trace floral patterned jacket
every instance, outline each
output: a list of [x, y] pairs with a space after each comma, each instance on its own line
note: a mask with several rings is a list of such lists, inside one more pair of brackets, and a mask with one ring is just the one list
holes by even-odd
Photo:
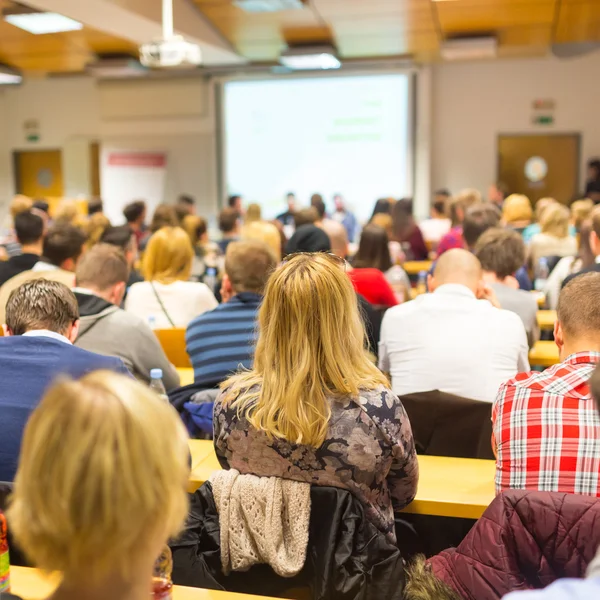
[[418, 478], [418, 464], [410, 423], [400, 400], [387, 388], [381, 386], [374, 390], [362, 390], [357, 400], [331, 398], [331, 417], [327, 439], [319, 449], [295, 444], [276, 438], [270, 440], [266, 434], [251, 427], [245, 418], [236, 416], [237, 410], [222, 406], [222, 401], [229, 390], [224, 390], [214, 404], [214, 442], [216, 453], [223, 468], [235, 468], [243, 474], [283, 477], [316, 485], [339, 487], [350, 491], [364, 503], [366, 517], [391, 540], [395, 542], [394, 511], [402, 509], [412, 501], [416, 493]]

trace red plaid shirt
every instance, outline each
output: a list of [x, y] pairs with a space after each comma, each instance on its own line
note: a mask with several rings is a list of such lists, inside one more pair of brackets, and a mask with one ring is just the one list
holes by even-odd
[[600, 358], [599, 352], [583, 352], [570, 355], [565, 361], [542, 372], [521, 373], [501, 386], [492, 410], [493, 430], [497, 446], [496, 485], [497, 492], [509, 489], [522, 489], [600, 496], [600, 417], [587, 382]]

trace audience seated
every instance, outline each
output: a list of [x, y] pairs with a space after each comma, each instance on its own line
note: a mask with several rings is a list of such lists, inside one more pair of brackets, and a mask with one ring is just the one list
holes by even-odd
[[222, 239], [218, 243], [219, 248], [222, 253], [225, 254], [228, 244], [233, 241], [237, 241], [239, 238], [239, 214], [234, 208], [224, 208], [219, 215], [219, 228], [222, 234]]
[[[594, 255], [594, 261], [593, 263], [570, 275], [564, 280], [563, 285], [564, 286], [574, 278], [586, 273], [593, 272], [600, 272], [600, 207], [595, 207], [591, 216], [591, 232], [589, 238], [589, 242], [592, 254]], [[582, 231], [582, 236], [584, 235]]]
[[414, 261], [428, 260], [429, 253], [422, 234], [413, 217], [413, 206], [412, 199], [404, 198], [395, 203], [392, 208], [393, 230], [393, 239], [400, 244], [404, 253], [406, 260]]
[[[92, 353], [73, 346], [79, 327], [79, 315], [77, 302], [72, 292], [62, 283], [41, 279], [37, 279], [23, 284], [11, 293], [6, 307], [5, 336], [0, 338], [0, 360], [4, 375], [0, 390], [0, 413], [2, 417], [2, 434], [0, 438], [0, 481], [13, 481], [23, 429], [31, 412], [38, 404], [46, 388], [60, 375], [67, 375], [76, 378], [96, 369], [105, 369], [128, 373], [121, 360]], [[44, 438], [38, 442], [44, 444], [44, 452], [49, 452]]]
[[141, 200], [137, 200], [127, 205], [123, 210], [123, 214], [126, 220], [126, 225], [132, 230], [135, 235], [138, 247], [140, 247], [142, 242], [147, 235], [147, 229], [145, 223], [147, 212], [147, 208], [145, 202]]
[[163, 204], [159, 204], [155, 209], [149, 229], [152, 234], [165, 227], [175, 227], [179, 226], [179, 221], [174, 206]]
[[430, 294], [423, 294], [413, 301], [388, 310], [383, 319], [379, 352], [379, 365], [382, 370], [391, 374], [393, 393], [401, 395], [438, 389], [461, 397], [489, 402], [493, 402], [499, 387], [506, 379], [521, 371], [529, 369], [527, 336], [521, 319], [514, 313], [500, 309], [492, 289], [485, 285], [482, 279], [481, 265], [475, 256], [465, 250], [454, 249], [441, 256], [428, 283]]
[[589, 199], [581, 199], [573, 202], [570, 207], [571, 219], [571, 226], [575, 229], [575, 233], [579, 233], [584, 223], [588, 221], [594, 208], [594, 203]]
[[494, 442], [497, 448], [496, 488], [499, 492], [508, 489], [522, 489], [600, 495], [600, 419], [590, 392], [588, 381], [595, 366], [600, 360], [600, 314], [598, 310], [598, 299], [600, 295], [600, 273], [590, 273], [576, 278], [563, 289], [559, 300], [557, 322], [554, 329], [554, 337], [559, 350], [561, 363], [541, 372], [522, 372], [501, 386], [493, 408]]
[[114, 227], [110, 226], [104, 232], [100, 240], [101, 244], [109, 244], [121, 249], [125, 256], [129, 270], [129, 277], [127, 283], [127, 289], [136, 283], [142, 282], [144, 279], [135, 267], [138, 257], [137, 237], [134, 231], [127, 226], [122, 226]]
[[541, 232], [541, 221], [544, 211], [550, 206], [557, 203], [557, 202], [554, 198], [546, 197], [538, 200], [535, 204], [534, 214], [535, 222], [526, 227], [522, 233], [523, 239], [526, 244], [529, 244], [534, 236]]
[[104, 208], [102, 199], [96, 196], [91, 198], [88, 202], [87, 213], [90, 217], [95, 214], [102, 213]]
[[395, 541], [394, 510], [400, 510], [413, 499], [417, 487], [418, 467], [410, 425], [400, 401], [387, 388], [387, 381], [372, 363], [364, 350], [365, 332], [358, 313], [356, 296], [339, 260], [327, 253], [291, 256], [269, 279], [259, 314], [258, 338], [253, 369], [233, 376], [221, 386], [223, 390], [215, 405], [214, 420], [215, 451], [223, 467], [236, 469], [243, 474], [283, 477], [318, 485], [339, 487], [351, 491], [364, 505], [366, 518], [391, 539]]
[[449, 205], [450, 217], [452, 226], [449, 232], [441, 239], [437, 249], [437, 257], [441, 256], [445, 252], [454, 248], [464, 248], [463, 231], [462, 225], [468, 209], [482, 202], [482, 198], [480, 192], [474, 189], [464, 189], [457, 196], [450, 201]]
[[294, 225], [296, 229], [301, 226], [311, 224], [313, 225], [318, 223], [319, 219], [319, 215], [316, 209], [312, 206], [308, 208], [304, 208], [294, 213]]
[[225, 273], [222, 281], [221, 294], [223, 303], [191, 321], [186, 332], [186, 346], [194, 371], [194, 382], [208, 388], [216, 387], [241, 367], [248, 369], [252, 368], [256, 328], [256, 317], [268, 278], [278, 262], [267, 244], [257, 241], [241, 241], [232, 243], [228, 246], [225, 261]]
[[238, 217], [241, 218], [245, 217], [245, 212], [243, 204], [243, 200], [242, 196], [238, 194], [235, 194], [228, 197], [228, 207], [234, 209], [238, 213]]
[[265, 243], [270, 248], [277, 262], [281, 261], [281, 239], [280, 234], [276, 226], [272, 223], [264, 221], [255, 221], [243, 226], [241, 240], [248, 241], [252, 240]]
[[125, 293], [128, 276], [128, 265], [124, 253], [116, 247], [106, 244], [98, 244], [83, 256], [77, 267], [76, 274], [77, 287], [73, 290], [78, 303], [80, 318], [79, 332], [74, 345], [89, 351], [120, 358], [135, 377], [147, 383], [150, 381], [150, 371], [154, 368], [160, 368], [163, 373], [163, 382], [167, 390], [178, 387], [180, 382], [176, 369], [169, 362], [157, 338], [146, 322], [136, 315], [119, 308]]
[[566, 207], [558, 203], [554, 203], [544, 210], [541, 221], [541, 232], [533, 236], [530, 245], [530, 256], [532, 265], [537, 266], [541, 257], [556, 257], [575, 256], [577, 253], [577, 243], [575, 237], [570, 235], [569, 228], [570, 213]]
[[106, 229], [111, 226], [110, 220], [101, 212], [97, 212], [90, 216], [82, 229], [87, 238], [85, 246], [86, 251], [93, 247], [93, 246], [99, 242]]
[[392, 264], [390, 255], [387, 235], [384, 229], [376, 225], [368, 224], [362, 231], [358, 250], [352, 261], [352, 269], [349, 274], [357, 292], [364, 296], [370, 303], [376, 306], [391, 306], [409, 299], [410, 289], [410, 281], [407, 275], [400, 266]]
[[287, 243], [285, 250], [287, 255], [299, 252], [329, 252], [331, 249], [331, 244], [328, 235], [319, 227], [313, 224], [306, 224], [297, 228], [292, 236]]
[[132, 380], [105, 371], [87, 375], [79, 381], [62, 380], [48, 391], [27, 424], [8, 520], [18, 542], [34, 565], [46, 572], [62, 572], [57, 589], [49, 596], [53, 600], [132, 600], [152, 597], [154, 563], [170, 537], [177, 535], [184, 523], [188, 509], [186, 489], [189, 473], [187, 435], [175, 411], [144, 386]]
[[51, 227], [43, 241], [43, 254], [31, 270], [24, 271], [8, 280], [0, 289], [0, 322], [5, 322], [5, 309], [10, 293], [24, 283], [36, 279], [42, 278], [60, 282], [70, 288], [74, 286], [75, 278], [74, 273], [77, 263], [84, 251], [84, 246], [86, 239], [85, 234], [77, 227], [67, 224], [56, 224]]
[[347, 259], [348, 255], [348, 239], [346, 230], [341, 223], [328, 219], [324, 219], [321, 223], [321, 227], [329, 237], [331, 246], [331, 252], [340, 258]]
[[488, 189], [488, 193], [487, 198], [488, 202], [493, 204], [501, 210], [506, 197], [508, 196], [508, 186], [504, 182], [498, 181], [498, 182], [491, 184]]
[[181, 194], [178, 198], [174, 206], [174, 209], [178, 219], [180, 227], [183, 222], [184, 218], [187, 216], [196, 214], [196, 205], [195, 200], [192, 196], [185, 194]]
[[522, 194], [512, 194], [507, 197], [502, 206], [502, 222], [508, 228], [522, 234], [531, 223], [533, 216], [533, 210], [529, 198]]
[[244, 226], [254, 222], [262, 221], [262, 209], [260, 205], [256, 203], [252, 203], [248, 205], [248, 206], [244, 215]]
[[436, 199], [431, 207], [430, 218], [422, 221], [419, 225], [424, 238], [427, 243], [437, 246], [441, 239], [450, 231], [451, 225], [451, 221], [447, 216], [447, 205], [450, 199], [449, 193], [444, 190], [436, 192]]
[[537, 314], [538, 308], [536, 298], [530, 293], [519, 289], [519, 284], [515, 277], [516, 272], [522, 267], [525, 261], [526, 251], [525, 245], [520, 234], [516, 230], [494, 228], [487, 231], [479, 238], [475, 248], [475, 253], [482, 266], [483, 272], [483, 281], [492, 288], [502, 308], [516, 313], [522, 319], [531, 348], [539, 338], [539, 328], [537, 322]]
[[43, 249], [44, 227], [44, 221], [40, 216], [30, 211], [25, 211], [16, 215], [14, 219], [14, 227], [17, 240], [21, 248], [21, 254], [12, 255], [6, 262], [0, 262], [0, 286], [13, 277], [25, 271], [32, 269], [39, 260]]
[[394, 203], [395, 205], [395, 200], [390, 198], [381, 198], [376, 201], [371, 218], [370, 217], [369, 223], [371, 223], [376, 215], [381, 214], [386, 214], [391, 216], [391, 210]]
[[280, 222], [284, 227], [294, 227], [294, 214], [296, 210], [296, 201], [295, 194], [290, 192], [286, 195], [286, 199], [287, 207], [286, 211], [277, 215], [276, 220]]
[[190, 240], [184, 230], [178, 227], [163, 227], [150, 238], [142, 262], [142, 271], [146, 281], [134, 284], [130, 289], [125, 302], [125, 309], [146, 321], [152, 329], [185, 328], [193, 318], [217, 306], [217, 302], [211, 290], [203, 283], [189, 281], [194, 253]]
[[9, 258], [21, 254], [21, 246], [16, 238], [14, 227], [14, 222], [17, 215], [23, 212], [31, 211], [33, 207], [33, 201], [29, 197], [19, 194], [14, 197], [10, 204], [8, 216], [3, 224], [2, 230], [2, 237], [1, 244]]
[[83, 228], [86, 223], [86, 219], [85, 215], [81, 213], [77, 200], [63, 198], [60, 202], [54, 213], [54, 224], [66, 226], [67, 225]]

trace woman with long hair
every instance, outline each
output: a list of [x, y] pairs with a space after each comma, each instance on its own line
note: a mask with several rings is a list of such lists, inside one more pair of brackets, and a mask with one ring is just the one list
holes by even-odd
[[8, 516], [10, 527], [19, 546], [36, 567], [48, 572], [59, 571], [63, 574], [57, 587], [51, 596], [52, 600], [105, 599], [118, 600], [146, 600], [151, 599], [153, 567], [169, 538], [179, 533], [187, 514], [188, 502], [189, 454], [186, 431], [175, 410], [145, 386], [128, 377], [98, 370], [77, 381], [61, 380], [49, 389], [27, 423]]
[[391, 306], [390, 301], [389, 288], [391, 288], [397, 302], [400, 303], [407, 299], [410, 291], [410, 281], [407, 275], [399, 265], [394, 265], [391, 259], [387, 233], [384, 228], [371, 224], [366, 226], [362, 231], [358, 249], [351, 264], [353, 268], [349, 275], [354, 284], [356, 291], [363, 296], [372, 304], [376, 306]]
[[560, 257], [575, 256], [577, 253], [577, 242], [575, 236], [570, 233], [570, 212], [563, 204], [555, 203], [547, 207], [544, 211], [541, 218], [541, 232], [532, 238], [530, 246], [530, 256], [533, 267], [537, 266], [542, 257]]
[[391, 539], [395, 539], [394, 513], [412, 501], [416, 491], [418, 467], [410, 423], [400, 400], [390, 391], [387, 378], [375, 367], [365, 349], [365, 332], [358, 309], [357, 296], [344, 270], [344, 261], [326, 253], [292, 255], [269, 279], [258, 317], [258, 337], [252, 371], [240, 371], [224, 383], [214, 411], [214, 436], [217, 455], [224, 468], [234, 468], [244, 474], [283, 477], [316, 485], [333, 486], [349, 490], [364, 504], [366, 517]]
[[428, 259], [429, 253], [423, 236], [413, 216], [413, 204], [412, 199], [404, 198], [394, 204], [392, 208], [393, 230], [394, 240], [400, 243], [407, 259], [419, 261]]
[[142, 271], [145, 281], [133, 285], [130, 289], [125, 302], [125, 309], [141, 317], [154, 329], [185, 328], [193, 318], [217, 306], [217, 302], [211, 290], [203, 283], [189, 281], [195, 254], [188, 234], [181, 227], [163, 227], [151, 236], [142, 260]]

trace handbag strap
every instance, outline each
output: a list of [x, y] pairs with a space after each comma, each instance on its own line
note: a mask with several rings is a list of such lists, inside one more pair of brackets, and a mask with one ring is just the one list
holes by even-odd
[[150, 283], [155, 296], [161, 308], [161, 309], [169, 322], [172, 328], [176, 328], [175, 324], [174, 323], [166, 309], [154, 285], [154, 282], [151, 281]]

